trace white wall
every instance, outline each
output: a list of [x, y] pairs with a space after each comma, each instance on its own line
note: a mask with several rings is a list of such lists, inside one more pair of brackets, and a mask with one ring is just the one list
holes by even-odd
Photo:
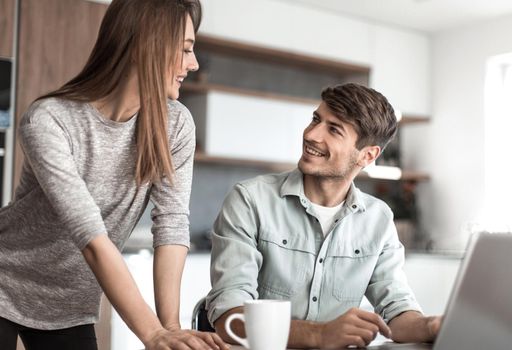
[[409, 127], [404, 130], [404, 143], [408, 145], [404, 152], [405, 166], [430, 172], [432, 176], [431, 185], [420, 193], [425, 221], [439, 240], [441, 248], [463, 248], [467, 240], [468, 223], [481, 220], [484, 198], [484, 85], [486, 61], [489, 57], [503, 53], [512, 52], [512, 41], [509, 34], [512, 30], [512, 16], [505, 17], [435, 34], [432, 39], [432, 84], [433, 114], [431, 123], [425, 126]]
[[369, 23], [338, 15], [322, 10], [316, 10], [309, 7], [269, 0], [203, 0], [204, 19], [199, 32], [235, 40], [246, 41], [253, 44], [293, 51], [300, 53], [314, 54], [328, 58], [335, 59], [342, 57], [348, 61], [369, 65], [371, 61], [371, 51], [370, 40], [372, 33], [372, 28]]

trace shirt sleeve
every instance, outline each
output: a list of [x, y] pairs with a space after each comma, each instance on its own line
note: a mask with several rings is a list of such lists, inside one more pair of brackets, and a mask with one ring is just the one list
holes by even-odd
[[393, 318], [406, 311], [414, 311], [423, 312], [420, 306], [417, 302], [413, 292], [408, 284], [406, 276], [403, 270], [404, 260], [404, 247], [400, 242], [391, 216], [386, 228], [385, 236], [388, 237], [381, 252], [366, 292], [367, 297], [374, 307], [376, 312], [387, 322], [391, 321]]
[[73, 156], [71, 143], [65, 128], [47, 107], [39, 106], [31, 109], [26, 113], [21, 122], [19, 132], [20, 141], [25, 157], [26, 164], [33, 172], [41, 188], [53, 209], [69, 232], [75, 244], [81, 251], [96, 235], [107, 234], [100, 210], [89, 192], [85, 183], [79, 174]]
[[171, 107], [171, 118], [177, 118], [172, 121], [175, 126], [175, 137], [170, 137], [171, 154], [175, 172], [171, 182], [165, 176], [160, 183], [153, 184], [150, 198], [155, 207], [151, 210], [153, 242], [153, 248], [163, 245], [177, 245], [190, 246], [189, 223], [189, 205], [192, 182], [195, 145], [195, 125], [189, 111], [184, 106], [180, 105], [181, 109]]
[[225, 312], [235, 307], [242, 306], [245, 300], [258, 299], [258, 273], [262, 264], [262, 256], [257, 247], [257, 220], [253, 206], [247, 190], [240, 184], [235, 186], [225, 200], [218, 217], [215, 222], [212, 239], [211, 272], [212, 289], [207, 297], [208, 318], [212, 324]]

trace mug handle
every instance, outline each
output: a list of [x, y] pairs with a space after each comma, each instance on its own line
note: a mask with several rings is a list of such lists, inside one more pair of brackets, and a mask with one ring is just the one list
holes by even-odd
[[247, 338], [242, 338], [238, 336], [232, 331], [230, 326], [232, 321], [236, 319], [238, 319], [245, 323], [245, 318], [243, 314], [239, 313], [234, 313], [236, 314], [231, 314], [226, 320], [225, 325], [225, 329], [229, 336], [233, 339], [240, 343], [243, 346], [248, 349], [249, 349], [249, 344]]

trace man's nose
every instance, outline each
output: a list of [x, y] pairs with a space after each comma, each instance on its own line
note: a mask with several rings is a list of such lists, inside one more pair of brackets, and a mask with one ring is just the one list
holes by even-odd
[[304, 133], [304, 138], [309, 141], [320, 142], [322, 141], [323, 137], [323, 127], [322, 123], [318, 123], [318, 124], [311, 125], [307, 128], [306, 129]]

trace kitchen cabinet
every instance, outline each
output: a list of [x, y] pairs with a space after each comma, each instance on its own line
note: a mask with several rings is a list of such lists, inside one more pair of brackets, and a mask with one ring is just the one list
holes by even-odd
[[430, 39], [428, 35], [417, 31], [385, 25], [377, 22], [326, 10], [320, 6], [308, 6], [283, 1], [263, 0], [259, 1], [239, 0], [203, 1], [204, 13], [204, 21], [200, 30], [201, 35], [224, 38], [236, 42], [242, 42], [255, 46], [273, 48], [291, 53], [346, 62], [371, 68], [370, 85], [385, 94], [399, 110], [409, 115], [430, 116]]
[[[461, 260], [460, 255], [414, 253], [406, 255], [404, 270], [410, 285], [426, 315], [438, 315], [444, 312]], [[188, 254], [184, 270], [181, 291], [180, 321], [182, 328], [189, 329], [193, 310], [195, 303], [210, 291], [210, 252], [198, 252]], [[122, 254], [128, 267], [141, 291], [143, 297], [149, 305], [154, 305], [152, 273], [152, 254], [146, 250], [142, 250], [136, 253]], [[143, 348], [142, 344], [118, 316], [114, 312], [112, 320], [112, 330], [113, 338], [111, 350], [138, 350]], [[360, 307], [370, 312], [375, 311], [365, 296]]]
[[[38, 97], [61, 86], [79, 72], [85, 63], [95, 42], [99, 27], [108, 5], [84, 0], [19, 0], [18, 58], [17, 63], [15, 121], [16, 126], [30, 104]], [[21, 172], [23, 156], [19, 143], [15, 146], [14, 165], [13, 189], [17, 186]]]
[[[211, 287], [209, 274], [210, 254], [206, 252], [200, 253], [189, 253], [186, 260], [181, 284], [180, 307], [180, 322], [183, 329], [191, 329], [192, 313], [193, 309], [196, 303], [210, 291]], [[124, 259], [145, 301], [154, 309], [153, 276], [153, 254], [148, 250], [143, 249], [137, 252], [127, 253], [123, 254]], [[112, 325], [112, 337], [111, 350], [139, 350], [145, 348], [140, 341], [121, 319], [117, 313], [113, 310], [111, 323]]]
[[303, 129], [310, 122], [312, 113], [317, 107], [313, 104], [276, 100], [216, 91], [212, 90], [206, 94], [196, 95], [184, 102], [190, 109], [195, 118], [197, 130], [197, 141], [204, 153], [216, 157], [233, 157], [243, 159], [276, 162], [293, 162], [300, 157], [302, 149], [302, 141], [301, 137]]
[[217, 0], [202, 2], [204, 10], [204, 21], [199, 32], [206, 35], [225, 38], [235, 41], [249, 43], [256, 46], [264, 46], [301, 54], [349, 62], [361, 65], [368, 65], [371, 61], [372, 45], [372, 23], [318, 8], [314, 6], [304, 6], [289, 2], [269, 0]]
[[13, 46], [14, 38], [15, 14], [15, 9], [17, 0], [0, 0], [0, 9], [2, 9], [0, 12], [0, 57], [8, 58], [12, 58], [14, 55], [14, 50]]

